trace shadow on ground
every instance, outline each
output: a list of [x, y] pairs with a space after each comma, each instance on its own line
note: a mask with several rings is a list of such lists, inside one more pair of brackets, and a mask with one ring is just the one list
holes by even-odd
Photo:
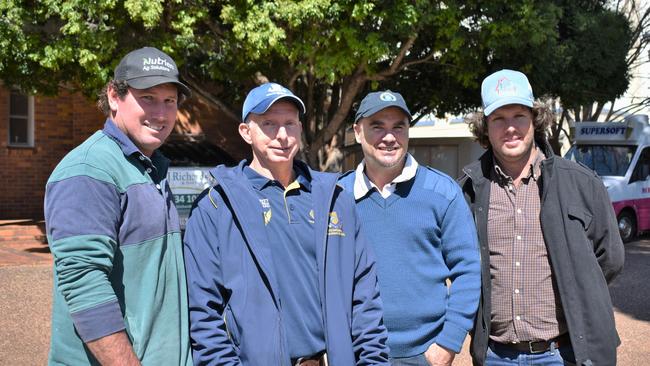
[[646, 235], [634, 242], [626, 245], [625, 250], [626, 254], [625, 261], [625, 266], [622, 272], [610, 286], [610, 293], [612, 297], [613, 304], [617, 311], [624, 313], [636, 319], [650, 322], [650, 281], [647, 280], [650, 278], [650, 235]]
[[42, 244], [45, 246], [43, 247], [33, 247], [25, 249], [25, 251], [32, 253], [50, 253], [49, 245], [48, 247], [47, 244]]

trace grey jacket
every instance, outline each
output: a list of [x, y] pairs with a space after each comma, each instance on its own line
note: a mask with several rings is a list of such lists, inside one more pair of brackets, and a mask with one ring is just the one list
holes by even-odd
[[[624, 261], [624, 249], [618, 230], [615, 215], [606, 190], [602, 182], [594, 172], [574, 162], [555, 156], [546, 141], [537, 143], [548, 157], [541, 165], [541, 210], [540, 217], [543, 234], [564, 312], [577, 365], [587, 366], [616, 365], [616, 349], [620, 342], [615, 326], [612, 306], [608, 285], [622, 269]], [[491, 307], [490, 270], [487, 229], [490, 183], [487, 178], [493, 163], [492, 151], [488, 150], [479, 160], [465, 167], [459, 182], [473, 213], [479, 238], [481, 255], [482, 292], [470, 349], [474, 365], [483, 365], [488, 347], [490, 329]]]

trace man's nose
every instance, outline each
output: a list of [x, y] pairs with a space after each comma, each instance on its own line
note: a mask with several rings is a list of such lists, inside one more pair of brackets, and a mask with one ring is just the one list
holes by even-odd
[[164, 119], [166, 113], [165, 103], [163, 102], [157, 102], [156, 101], [150, 110], [149, 115], [150, 113], [150, 118], [159, 119]]
[[517, 119], [515, 118], [507, 118], [505, 121], [505, 126], [506, 130], [515, 130], [515, 127], [517, 123]]
[[384, 134], [383, 139], [384, 141], [388, 141], [391, 142], [396, 140], [395, 134], [393, 131], [389, 130]]
[[286, 139], [288, 136], [288, 134], [285, 126], [280, 126], [277, 131], [276, 136], [277, 139]]

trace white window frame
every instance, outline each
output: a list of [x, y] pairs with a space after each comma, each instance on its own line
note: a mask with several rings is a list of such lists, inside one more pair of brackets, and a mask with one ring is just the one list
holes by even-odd
[[[8, 101], [9, 117], [7, 121], [7, 131], [8, 147], [22, 147], [29, 148], [34, 147], [34, 95], [27, 95], [19, 91], [15, 90], [10, 90]], [[24, 119], [26, 116], [27, 128], [27, 142], [13, 142], [11, 138], [10, 131], [11, 130], [10, 125], [12, 118], [20, 118]], [[16, 115], [12, 114], [11, 107], [11, 94], [15, 94], [13, 93], [18, 93], [27, 96], [28, 108], [27, 112], [27, 116], [21, 115]]]

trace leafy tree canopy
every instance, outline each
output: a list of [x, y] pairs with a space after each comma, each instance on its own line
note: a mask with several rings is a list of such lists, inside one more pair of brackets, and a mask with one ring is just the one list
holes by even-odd
[[630, 46], [630, 27], [627, 19], [619, 13], [607, 9], [603, 0], [529, 0], [515, 1], [503, 0], [436, 1], [414, 0], [301, 0], [246, 1], [120, 0], [53, 0], [31, 1], [4, 0], [0, 5], [0, 80], [33, 92], [55, 94], [62, 83], [93, 95], [111, 78], [113, 69], [125, 53], [140, 46], [153, 45], [172, 55], [180, 66], [184, 78], [198, 94], [236, 120], [246, 92], [258, 83], [269, 80], [286, 84], [304, 99], [308, 110], [304, 120], [304, 141], [309, 159], [314, 162], [318, 149], [348, 122], [355, 101], [367, 90], [389, 87], [404, 94], [415, 113], [460, 113], [480, 104], [479, 83], [487, 73], [504, 67], [522, 70], [529, 75], [538, 95], [548, 93], [571, 105], [611, 99], [622, 94], [627, 87], [628, 77], [625, 57]]

